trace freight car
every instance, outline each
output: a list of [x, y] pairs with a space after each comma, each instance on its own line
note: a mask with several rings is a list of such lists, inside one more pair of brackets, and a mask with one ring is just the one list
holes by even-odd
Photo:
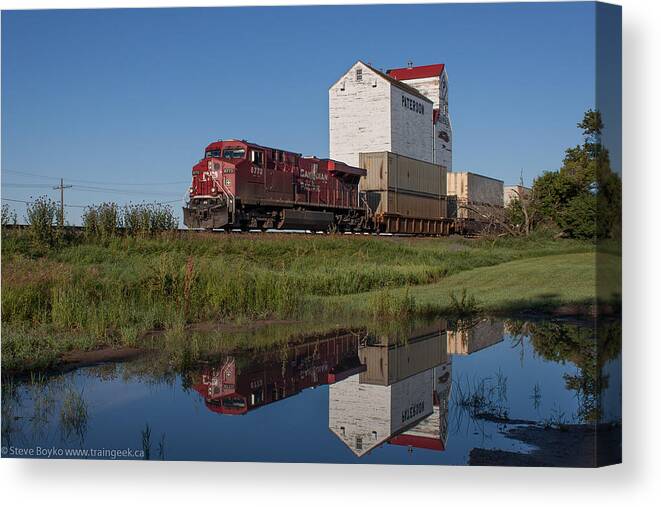
[[214, 142], [206, 147], [204, 158], [193, 167], [187, 206], [183, 208], [185, 225], [190, 228], [219, 229], [289, 229], [355, 231], [368, 229], [368, 214], [366, 206], [361, 205], [358, 185], [366, 171], [334, 160], [303, 156], [298, 153], [261, 146], [244, 140], [231, 139]]
[[374, 231], [403, 234], [448, 235], [453, 231], [456, 222], [447, 218], [447, 171], [445, 167], [390, 152], [383, 152], [364, 152], [359, 154], [360, 167], [366, 169], [367, 175], [361, 182], [361, 189], [365, 194], [365, 198], [371, 213], [371, 225]]
[[463, 220], [447, 218], [445, 168], [387, 152], [361, 154], [361, 169], [338, 161], [304, 156], [298, 153], [266, 147], [244, 140], [215, 141], [207, 146], [203, 159], [193, 166], [187, 205], [183, 209], [185, 226], [195, 229], [242, 229], [298, 229], [318, 231], [345, 231], [429, 235], [446, 235], [463, 230]]

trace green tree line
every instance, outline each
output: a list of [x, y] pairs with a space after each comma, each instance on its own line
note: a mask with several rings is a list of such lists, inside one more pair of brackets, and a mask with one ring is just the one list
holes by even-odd
[[608, 150], [602, 145], [601, 137], [604, 126], [600, 112], [590, 109], [585, 113], [582, 121], [577, 124], [584, 137], [583, 145], [567, 148], [561, 169], [547, 172], [535, 179], [531, 189], [520, 191], [506, 208], [506, 223], [510, 230], [518, 234], [527, 235], [540, 230], [549, 230], [559, 237], [591, 239], [621, 238], [621, 200], [622, 184], [620, 175], [612, 171]]

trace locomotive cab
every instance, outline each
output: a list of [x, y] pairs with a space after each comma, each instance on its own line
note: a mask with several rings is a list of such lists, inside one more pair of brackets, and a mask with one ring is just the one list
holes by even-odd
[[[191, 185], [189, 189], [188, 202], [184, 210], [184, 222], [187, 227], [209, 229], [230, 228], [237, 225], [235, 213], [238, 202], [237, 187], [238, 173], [249, 174], [253, 181], [259, 182], [262, 178], [264, 169], [267, 165], [266, 150], [259, 146], [236, 140], [228, 140], [209, 143], [204, 152], [204, 156], [193, 168]], [[240, 227], [245, 228], [245, 223], [238, 223]]]
[[225, 148], [216, 147], [209, 149], [208, 147], [205, 153], [205, 158], [221, 158], [227, 160], [241, 160], [246, 158], [246, 151], [244, 147], [229, 147]]
[[205, 153], [205, 157], [193, 167], [191, 185], [189, 189], [188, 203], [184, 210], [184, 221], [187, 227], [212, 229], [225, 227], [231, 220], [234, 204], [234, 189], [237, 164], [245, 155], [245, 150], [222, 150], [208, 149]]

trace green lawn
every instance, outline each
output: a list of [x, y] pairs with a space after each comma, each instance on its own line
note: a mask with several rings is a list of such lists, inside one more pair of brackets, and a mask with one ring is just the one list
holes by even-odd
[[[589, 306], [595, 304], [597, 271], [595, 253], [587, 252], [539, 257], [506, 262], [495, 266], [481, 267], [451, 275], [439, 282], [387, 291], [388, 296], [402, 302], [407, 295], [412, 300], [418, 310], [445, 312], [453, 310], [453, 294], [459, 301], [464, 291], [468, 299], [472, 298], [478, 311], [502, 313], [525, 310], [547, 310], [569, 305]], [[359, 313], [371, 313], [377, 293], [373, 292], [332, 299], [332, 306], [346, 306]], [[601, 267], [606, 266], [605, 272], [620, 273], [620, 258], [613, 255], [600, 254]], [[619, 295], [611, 293], [609, 299], [616, 299]]]

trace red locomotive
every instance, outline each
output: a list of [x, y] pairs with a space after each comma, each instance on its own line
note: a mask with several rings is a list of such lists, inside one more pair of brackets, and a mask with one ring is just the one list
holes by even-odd
[[225, 358], [215, 367], [207, 367], [196, 376], [192, 387], [204, 398], [206, 407], [213, 412], [231, 415], [242, 415], [262, 406], [293, 396], [308, 388], [334, 383], [365, 370], [365, 366], [361, 364], [357, 353], [360, 339], [354, 332], [323, 337], [315, 341], [289, 346], [284, 354], [282, 350], [272, 351], [241, 358], [230, 356]]
[[360, 179], [367, 171], [337, 161], [303, 156], [297, 153], [262, 146], [242, 140], [215, 141], [207, 146], [204, 158], [193, 167], [189, 199], [184, 211], [184, 224], [190, 228], [219, 229], [299, 229], [328, 231], [361, 230], [367, 228], [367, 208], [362, 206], [358, 187]]

